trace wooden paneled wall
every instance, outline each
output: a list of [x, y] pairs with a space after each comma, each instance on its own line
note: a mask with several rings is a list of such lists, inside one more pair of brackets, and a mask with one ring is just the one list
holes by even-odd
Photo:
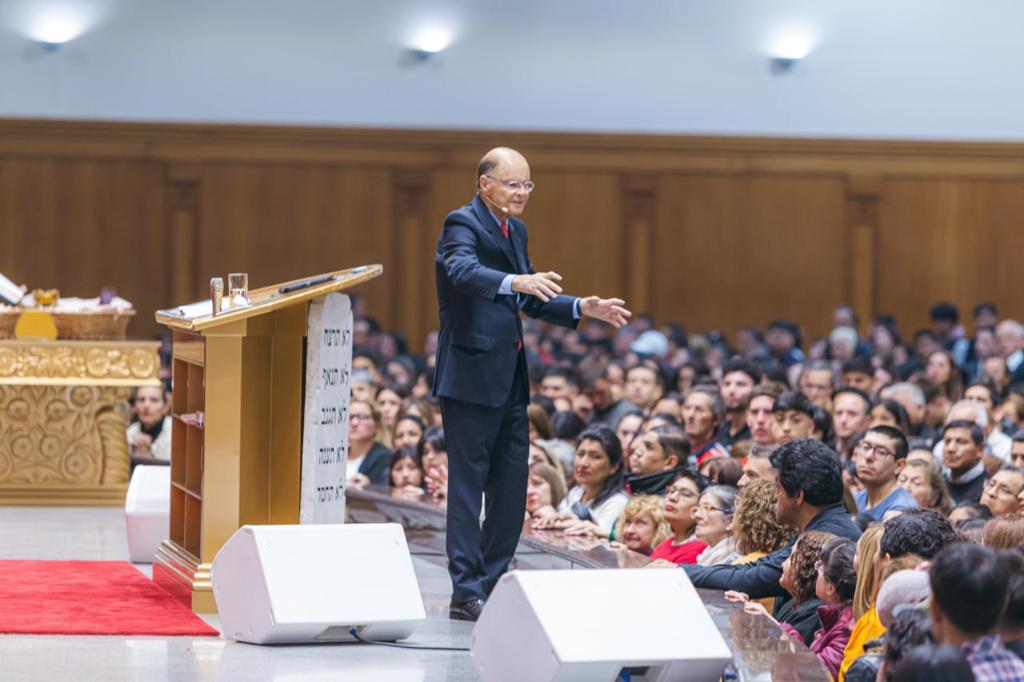
[[113, 285], [140, 310], [131, 332], [142, 337], [156, 333], [153, 310], [203, 297], [210, 276], [247, 270], [252, 286], [363, 263], [383, 263], [386, 274], [363, 288], [369, 313], [406, 334], [414, 349], [436, 322], [432, 261], [436, 235], [446, 213], [472, 198], [475, 164], [486, 149], [501, 144], [517, 147], [529, 157], [537, 186], [526, 215], [535, 266], [562, 272], [569, 292], [624, 296], [633, 309], [698, 330], [717, 328], [732, 336], [739, 327], [786, 315], [801, 322], [810, 336], [826, 332], [832, 307], [850, 301], [866, 320], [878, 311], [895, 314], [906, 332], [926, 323], [928, 305], [944, 297], [967, 311], [978, 300], [994, 300], [1008, 316], [1024, 317], [1021, 261], [1024, 247], [1024, 145], [567, 134], [176, 125], [0, 120], [0, 272], [33, 287], [58, 287], [67, 295], [94, 296], [102, 285]]

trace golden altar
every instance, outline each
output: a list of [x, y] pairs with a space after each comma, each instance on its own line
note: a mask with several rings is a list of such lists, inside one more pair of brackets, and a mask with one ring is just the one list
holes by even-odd
[[132, 386], [159, 385], [158, 341], [20, 340], [0, 339], [0, 505], [123, 505], [130, 467], [126, 433], [128, 400]]

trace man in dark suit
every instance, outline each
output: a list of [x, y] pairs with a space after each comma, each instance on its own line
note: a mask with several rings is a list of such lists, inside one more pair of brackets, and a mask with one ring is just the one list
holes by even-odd
[[[583, 314], [621, 327], [630, 315], [620, 299], [579, 298], [562, 295], [557, 272], [535, 272], [528, 254], [526, 226], [519, 220], [534, 187], [526, 159], [513, 149], [496, 148], [481, 158], [477, 174], [477, 196], [468, 204], [448, 214], [438, 242], [435, 265], [441, 327], [438, 339], [434, 392], [440, 399], [449, 460], [449, 482], [447, 512], [447, 549], [453, 593], [450, 615], [454, 619], [477, 620], [486, 598], [513, 557], [524, 521], [528, 463], [528, 423], [526, 409], [530, 397], [520, 313], [574, 329]], [[481, 497], [486, 507], [482, 527], [480, 523]]]

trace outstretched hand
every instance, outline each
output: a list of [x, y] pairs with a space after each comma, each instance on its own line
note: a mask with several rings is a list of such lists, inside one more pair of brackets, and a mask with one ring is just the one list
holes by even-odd
[[518, 275], [514, 277], [511, 283], [511, 291], [535, 296], [546, 303], [562, 292], [562, 287], [557, 283], [563, 279], [557, 272], [541, 272], [541, 273]]
[[623, 307], [625, 302], [618, 298], [602, 299], [596, 296], [591, 296], [580, 299], [580, 314], [604, 321], [613, 326], [619, 328], [627, 324], [632, 314], [629, 310]]

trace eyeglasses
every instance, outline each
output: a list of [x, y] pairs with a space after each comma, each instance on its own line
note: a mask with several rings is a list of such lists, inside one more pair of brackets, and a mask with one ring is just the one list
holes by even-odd
[[531, 193], [535, 188], [535, 183], [529, 180], [525, 181], [511, 180], [500, 180], [489, 175], [485, 175], [485, 176], [503, 185], [507, 189], [512, 192], [517, 192], [521, 190]]
[[696, 510], [698, 510], [705, 514], [709, 514], [713, 511], [718, 511], [722, 513], [727, 516], [731, 514], [729, 510], [722, 508], [706, 504], [700, 504], [696, 506]]
[[362, 421], [372, 421], [373, 419], [372, 415], [354, 414], [349, 414], [349, 422]]
[[697, 494], [685, 487], [670, 487], [665, 490], [665, 497], [686, 497], [693, 498], [697, 497]]
[[855, 449], [864, 454], [872, 454], [878, 457], [886, 457], [890, 456], [895, 458], [895, 452], [881, 445], [869, 442], [865, 440], [860, 440]]

